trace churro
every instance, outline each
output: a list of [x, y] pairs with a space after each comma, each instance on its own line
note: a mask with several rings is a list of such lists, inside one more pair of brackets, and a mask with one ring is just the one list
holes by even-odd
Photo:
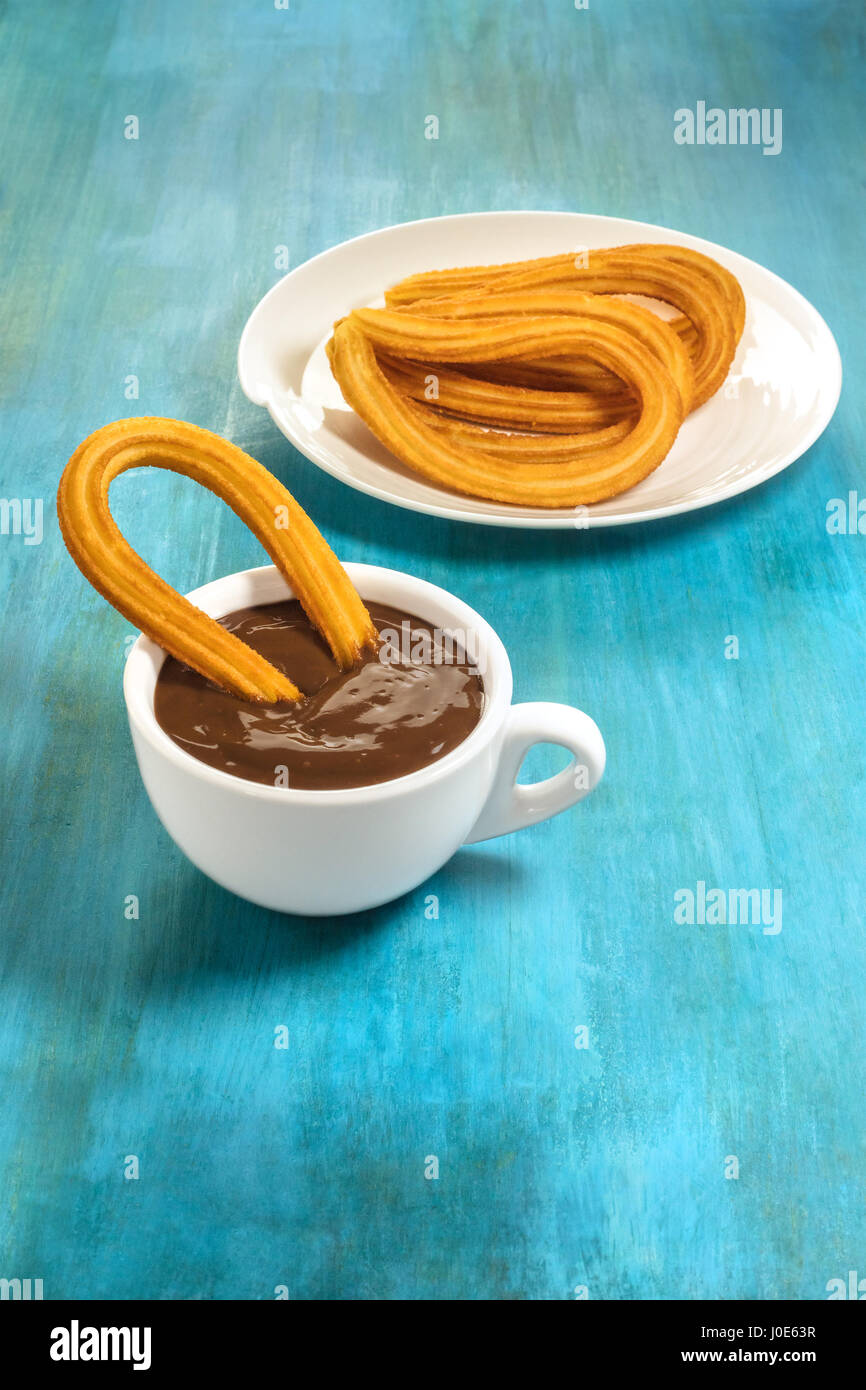
[[386, 304], [393, 308], [412, 306], [415, 313], [421, 312], [421, 301], [446, 297], [483, 297], [488, 294], [556, 286], [605, 295], [638, 294], [663, 301], [677, 308], [693, 327], [696, 336], [693, 357], [695, 373], [694, 409], [714, 394], [726, 376], [743, 329], [745, 312], [742, 291], [735, 277], [710, 258], [688, 248], [659, 244], [641, 244], [594, 250], [496, 266], [459, 268], [408, 277], [386, 291]]
[[[376, 361], [374, 345], [378, 334], [391, 346], [396, 333], [411, 351], [418, 349], [410, 316], [359, 310], [337, 325], [331, 347], [332, 368], [346, 400], [379, 439], [419, 473], [457, 491], [522, 505], [545, 507], [571, 506], [607, 498], [633, 485], [655, 468], [671, 447], [683, 417], [682, 395], [668, 369], [637, 337], [619, 325], [582, 315], [457, 322], [422, 320], [415, 324], [415, 332], [423, 332], [423, 324], [437, 324], [437, 356], [446, 360], [499, 360], [515, 355], [549, 351], [551, 342], [560, 350], [588, 357], [620, 376], [641, 404], [635, 425], [624, 438], [559, 462], [528, 462], [464, 448], [425, 421], [418, 409], [406, 409], [406, 398], [386, 377]], [[399, 330], [391, 319], [402, 320]]]
[[123, 537], [109, 511], [108, 492], [111, 481], [126, 470], [143, 466], [161, 467], [190, 477], [223, 499], [255, 534], [293, 590], [342, 669], [352, 666], [364, 648], [377, 645], [377, 630], [341, 564], [306, 513], [271, 473], [239, 448], [210, 432], [184, 422], [158, 418], [137, 418], [110, 424], [90, 435], [73, 454], [63, 474], [57, 500], [59, 524], [68, 550], [88, 581], [131, 622], [173, 656], [234, 695], [264, 702], [302, 699], [295, 684], [260, 655], [179, 594], [141, 559]]
[[[740, 284], [729, 271], [701, 253], [679, 246], [640, 244], [503, 264], [435, 271], [407, 277], [387, 290], [385, 309], [359, 309], [337, 322], [327, 353], [346, 400], [382, 442], [418, 474], [471, 495], [539, 507], [565, 506], [606, 499], [633, 485], [656, 467], [672, 444], [682, 419], [713, 395], [727, 375], [744, 326], [745, 306]], [[623, 297], [639, 296], [662, 302], [676, 312], [667, 318]]]
[[[620, 325], [630, 331], [667, 366], [680, 391], [685, 411], [689, 411], [694, 387], [694, 373], [687, 348], [676, 332], [654, 313], [639, 306], [603, 296], [541, 288], [527, 291], [494, 290], [487, 294], [426, 301], [412, 315], [413, 319], [445, 318], [452, 323], [456, 321], [529, 316], [578, 315]], [[429, 355], [436, 356], [437, 338], [432, 327], [423, 330], [423, 345]], [[359, 320], [370, 324], [369, 314], [383, 315], [383, 311], [362, 310], [357, 312]], [[401, 336], [402, 351], [408, 356], [414, 355], [407, 350], [405, 335]], [[554, 363], [570, 362], [568, 357], [552, 357]], [[377, 342], [382, 341], [377, 329], [372, 335]], [[590, 369], [598, 364], [587, 363]], [[586, 359], [576, 358], [579, 364]]]

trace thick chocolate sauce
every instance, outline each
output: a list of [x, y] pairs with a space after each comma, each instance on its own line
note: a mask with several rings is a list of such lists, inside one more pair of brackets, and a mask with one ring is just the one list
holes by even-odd
[[408, 774], [438, 760], [461, 743], [479, 722], [484, 698], [481, 675], [451, 635], [444, 635], [419, 618], [382, 604], [367, 604], [373, 620], [384, 639], [379, 653], [366, 652], [350, 671], [340, 671], [325, 644], [295, 599], [239, 610], [221, 619], [224, 625], [290, 677], [307, 697], [300, 703], [257, 704], [231, 696], [173, 658], [166, 659], [156, 685], [154, 706], [157, 722], [184, 751], [215, 768], [263, 784], [304, 789], [331, 789], [370, 785]]

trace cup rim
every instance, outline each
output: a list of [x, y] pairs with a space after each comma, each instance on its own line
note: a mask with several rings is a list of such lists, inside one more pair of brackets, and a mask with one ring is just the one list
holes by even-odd
[[[340, 806], [383, 798], [439, 781], [467, 763], [493, 738], [511, 704], [513, 681], [508, 654], [498, 634], [475, 610], [447, 590], [413, 575], [380, 566], [344, 561], [344, 567], [364, 599], [405, 605], [407, 611], [429, 621], [437, 615], [425, 612], [425, 604], [447, 608], [450, 622], [476, 634], [483, 663], [484, 704], [479, 720], [468, 736], [445, 756], [421, 768], [388, 781], [348, 788], [307, 789], [271, 786], [246, 779], [204, 763], [181, 748], [157, 722], [153, 706], [153, 691], [167, 653], [156, 643], [141, 633], [130, 649], [124, 667], [123, 690], [131, 731], [180, 771], [222, 790], [262, 801], [285, 805]], [[279, 596], [254, 598], [245, 603], [234, 600], [223, 602], [219, 591], [246, 582], [249, 587], [282, 589], [287, 599], [295, 593], [273, 564], [227, 574], [186, 594], [188, 600], [216, 617], [240, 607], [280, 600]], [[401, 595], [379, 600], [366, 590], [378, 582], [398, 583]]]

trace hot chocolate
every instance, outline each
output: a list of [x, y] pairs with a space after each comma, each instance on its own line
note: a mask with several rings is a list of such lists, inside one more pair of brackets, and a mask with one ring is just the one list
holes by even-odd
[[263, 656], [301, 689], [305, 698], [299, 702], [256, 703], [229, 694], [174, 658], [166, 658], [155, 687], [154, 710], [158, 723], [185, 752], [217, 769], [260, 784], [322, 790], [372, 785], [415, 772], [448, 754], [470, 734], [483, 712], [484, 690], [480, 672], [451, 634], [442, 634], [422, 619], [382, 604], [366, 605], [383, 641], [377, 653], [367, 650], [350, 670], [340, 670], [318, 632], [310, 623], [297, 599], [238, 610], [220, 619], [222, 625]]

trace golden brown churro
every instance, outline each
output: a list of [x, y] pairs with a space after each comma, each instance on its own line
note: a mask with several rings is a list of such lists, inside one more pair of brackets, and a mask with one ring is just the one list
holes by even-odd
[[[346, 399], [382, 442], [419, 474], [464, 493], [528, 506], [563, 507], [614, 496], [647, 475], [669, 450], [683, 417], [712, 396], [726, 377], [744, 326], [745, 301], [735, 276], [711, 259], [687, 247], [641, 244], [504, 264], [435, 271], [408, 277], [386, 291], [386, 309], [359, 309], [337, 323], [328, 348], [332, 369]], [[665, 303], [678, 312], [668, 320], [622, 296], [640, 296]]]
[[[407, 410], [405, 398], [387, 379], [376, 362], [368, 310], [360, 314], [353, 313], [338, 325], [333, 339], [332, 368], [349, 405], [393, 452], [423, 475], [462, 492], [529, 506], [560, 507], [604, 499], [634, 484], [655, 468], [671, 447], [683, 417], [682, 397], [672, 376], [663, 363], [633, 335], [621, 327], [596, 318], [569, 316], [444, 324], [437, 338], [437, 355], [478, 361], [497, 360], [524, 349], [535, 353], [551, 334], [563, 351], [589, 356], [628, 383], [640, 403], [640, 413], [630, 433], [622, 439], [558, 463], [526, 462], [459, 447], [425, 422], [418, 410]], [[410, 332], [406, 318], [402, 332]]]
[[[425, 301], [411, 317], [443, 318], [451, 322], [469, 319], [506, 318], [526, 316], [579, 315], [617, 324], [631, 332], [663, 362], [674, 377], [683, 400], [684, 408], [688, 413], [694, 388], [694, 374], [688, 352], [683, 342], [670, 326], [649, 310], [611, 298], [575, 292], [542, 289], [531, 291], [492, 290], [489, 294]], [[436, 337], [434, 329], [425, 331], [424, 342], [435, 358], [436, 354]], [[383, 315], [383, 311], [359, 310], [359, 321], [366, 313]], [[552, 362], [576, 360], [553, 356]]]
[[697, 339], [693, 358], [696, 376], [694, 409], [714, 393], [726, 376], [743, 329], [744, 301], [737, 278], [710, 258], [688, 248], [656, 244], [642, 244], [588, 251], [577, 257], [569, 254], [491, 267], [470, 267], [409, 277], [385, 292], [388, 307], [413, 306], [413, 312], [421, 312], [419, 301], [435, 298], [498, 293], [555, 286], [607, 295], [637, 294], [661, 300], [675, 307], [692, 323]]
[[309, 517], [277, 479], [241, 449], [216, 435], [185, 422], [159, 418], [137, 418], [110, 424], [90, 435], [73, 454], [63, 474], [57, 497], [58, 517], [66, 547], [89, 582], [131, 622], [173, 656], [232, 693], [243, 698], [267, 702], [302, 699], [296, 685], [259, 654], [180, 595], [136, 554], [123, 537], [109, 511], [108, 492], [111, 481], [126, 470], [143, 466], [161, 467], [190, 477], [223, 499], [255, 534], [290, 585], [342, 668], [351, 667], [364, 647], [377, 645], [377, 630], [347, 574]]

